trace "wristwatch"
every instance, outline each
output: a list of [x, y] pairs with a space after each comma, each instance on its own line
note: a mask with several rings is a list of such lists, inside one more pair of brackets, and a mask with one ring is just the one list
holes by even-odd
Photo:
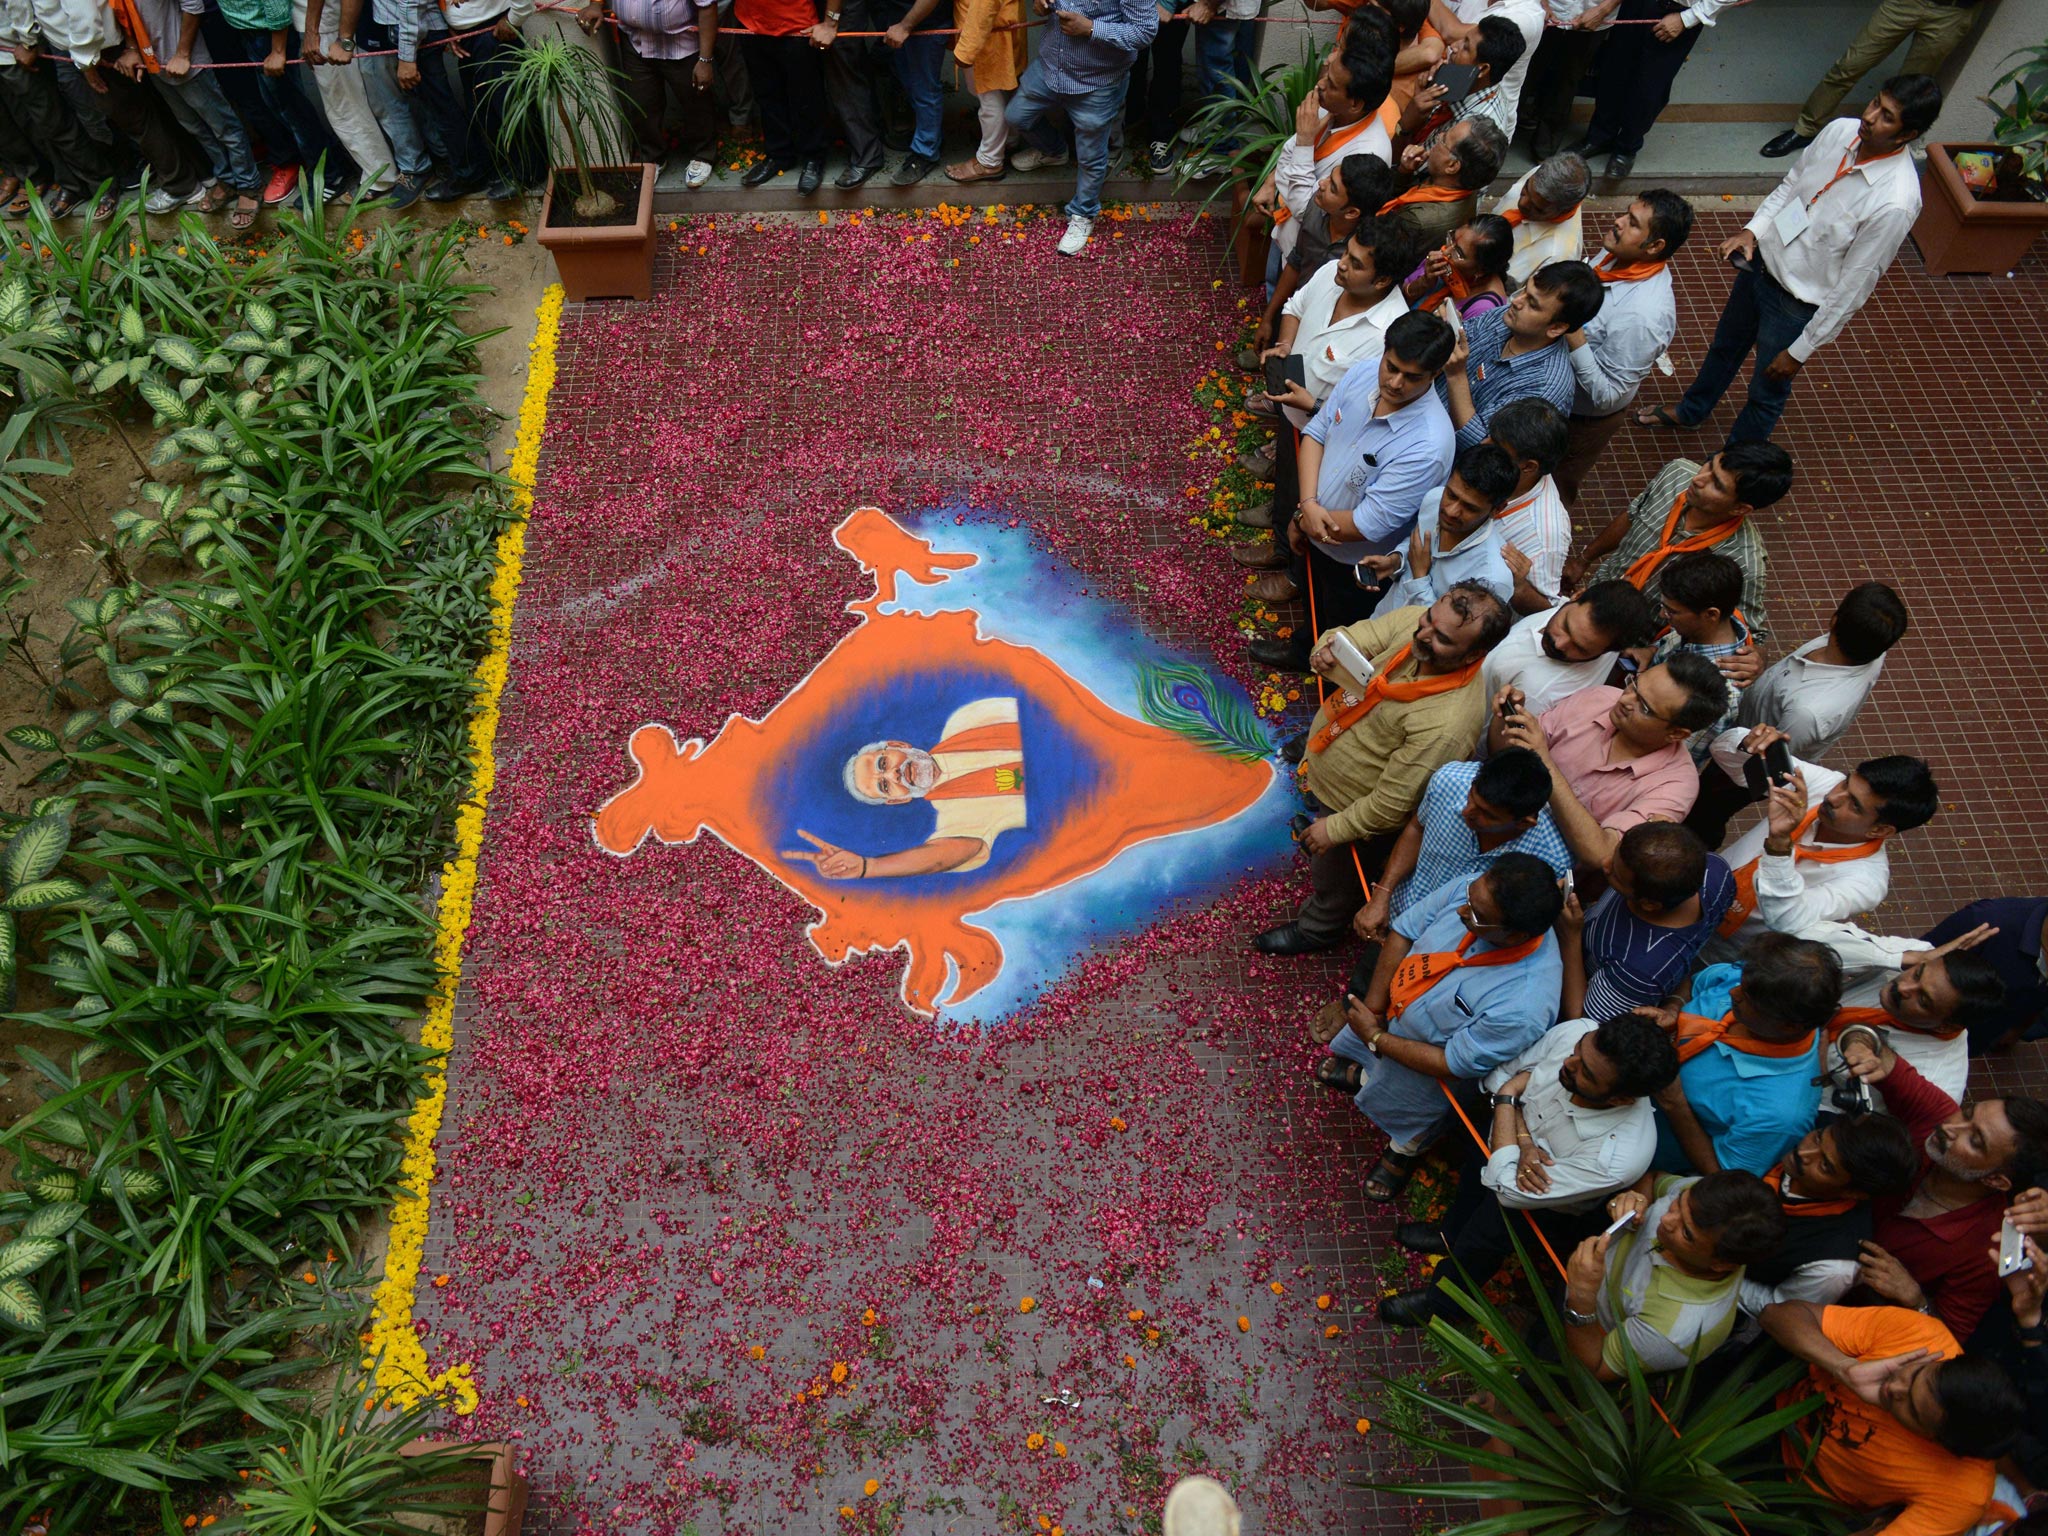
[[1381, 1054], [1379, 1041], [1389, 1032], [1384, 1029], [1380, 1029], [1364, 1040], [1364, 1046], [1377, 1057]]
[[1596, 1326], [1600, 1322], [1596, 1313], [1584, 1313], [1574, 1310], [1567, 1301], [1563, 1310], [1564, 1319], [1569, 1326]]
[[1523, 1096], [1504, 1093], [1494, 1093], [1491, 1098], [1491, 1104], [1493, 1108], [1498, 1109], [1504, 1107], [1521, 1109], [1525, 1102]]

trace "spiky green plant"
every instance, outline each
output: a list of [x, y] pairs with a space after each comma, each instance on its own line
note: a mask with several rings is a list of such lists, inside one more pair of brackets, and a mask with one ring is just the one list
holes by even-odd
[[[1384, 1492], [1455, 1503], [1509, 1500], [1520, 1510], [1455, 1525], [1444, 1536], [1505, 1536], [1522, 1532], [1561, 1536], [1800, 1536], [1840, 1528], [1841, 1507], [1800, 1479], [1788, 1479], [1779, 1448], [1780, 1434], [1818, 1407], [1820, 1398], [1805, 1394], [1781, 1408], [1778, 1396], [1804, 1381], [1806, 1367], [1793, 1360], [1759, 1371], [1754, 1354], [1702, 1393], [1696, 1393], [1693, 1371], [1651, 1379], [1628, 1349], [1625, 1379], [1614, 1387], [1602, 1382], [1573, 1356], [1561, 1317], [1542, 1286], [1536, 1287], [1540, 1328], [1517, 1328], [1485, 1295], [1446, 1283], [1444, 1291], [1477, 1327], [1477, 1338], [1439, 1317], [1431, 1322], [1430, 1341], [1458, 1379], [1451, 1392], [1439, 1397], [1410, 1382], [1383, 1378], [1383, 1389], [1417, 1414], [1391, 1415], [1381, 1422], [1395, 1438], [1431, 1460], [1488, 1471], [1500, 1480], [1458, 1478], [1375, 1483]], [[1469, 1433], [1457, 1441], [1428, 1427], [1443, 1420]], [[1515, 1237], [1527, 1273], [1527, 1251]]]
[[1187, 127], [1192, 148], [1183, 161], [1182, 184], [1190, 167], [1203, 166], [1221, 176], [1202, 202], [1205, 207], [1240, 185], [1254, 191], [1274, 172], [1282, 149], [1295, 135], [1294, 113], [1315, 88], [1329, 50], [1310, 45], [1304, 57], [1292, 63], [1269, 66], [1249, 87], [1232, 73], [1220, 78], [1215, 96], [1196, 113]]
[[551, 37], [520, 48], [514, 68], [487, 87], [499, 91], [502, 115], [500, 150], [516, 158], [517, 146], [539, 139], [551, 143], [551, 158], [566, 154], [576, 179], [575, 211], [583, 218], [600, 218], [618, 210], [618, 200], [594, 185], [591, 168], [624, 164], [628, 158], [626, 125], [620, 109], [617, 84], [621, 78], [593, 50]]

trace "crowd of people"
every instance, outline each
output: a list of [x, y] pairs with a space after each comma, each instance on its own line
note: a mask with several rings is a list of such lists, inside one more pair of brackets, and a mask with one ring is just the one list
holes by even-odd
[[[1437, 109], [1428, 81], [1396, 106], [1401, 3], [1356, 11], [1265, 197], [1281, 223], [1269, 305], [1239, 366], [1266, 377], [1247, 407], [1274, 422], [1272, 449], [1247, 456], [1275, 493], [1239, 518], [1270, 535], [1234, 548], [1277, 629], [1248, 643], [1257, 666], [1314, 675], [1320, 708], [1283, 752], [1299, 765], [1308, 808], [1295, 823], [1310, 868], [1300, 907], [1254, 940], [1274, 957], [1359, 945], [1347, 982], [1312, 1018], [1316, 1076], [1387, 1137], [1365, 1193], [1392, 1202], [1432, 1148], [1458, 1165], [1455, 1200], [1441, 1220], [1402, 1223], [1399, 1242], [1440, 1260], [1431, 1284], [1385, 1298], [1381, 1321], [1402, 1328], [1460, 1315], [1443, 1288], [1490, 1281], [1526, 1220], [1561, 1260], [1555, 1283], [1570, 1354], [1598, 1378], [1724, 1367], [1746, 1350], [1780, 1349], [1808, 1363], [1825, 1408], [1809, 1429], [1815, 1481], [1893, 1536], [2048, 1529], [2048, 1361], [2041, 1312], [2048, 1267], [2048, 1103], [1971, 1088], [1973, 1062], [2048, 1031], [2048, 899], [1979, 901], [1917, 939], [1886, 937], [1858, 922], [1888, 895], [1890, 850], [1940, 813], [1936, 773], [1908, 741], [1857, 762], [1831, 762], [1910, 623], [1905, 599], [1880, 581], [1846, 590], [1822, 634], [1779, 636], [1769, 620], [1767, 510], [1794, 494], [1798, 466], [1772, 435], [1802, 366], [1851, 324], [1907, 234], [1920, 200], [1908, 147], [1940, 111], [1940, 87], [1922, 72], [1888, 78], [1861, 115], [1817, 124], [1786, 177], [1720, 251], [1737, 269], [1696, 378], [1665, 404], [1643, 394], [1679, 329], [1669, 267], [1696, 224], [1683, 196], [1651, 188], [1594, 225], [1581, 211], [1593, 179], [1583, 153], [1560, 150], [1483, 207], [1516, 120], [1517, 0], [1487, 8], [1465, 31], [1431, 7], [1451, 57], [1475, 57], [1491, 99]], [[1582, 486], [1618, 432], [1697, 433], [1748, 361], [1747, 396], [1717, 447], [1669, 460], [1612, 519], [1575, 545]]]

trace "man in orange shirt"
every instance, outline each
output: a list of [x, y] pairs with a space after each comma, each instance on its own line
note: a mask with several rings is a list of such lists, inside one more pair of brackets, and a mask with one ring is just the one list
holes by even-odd
[[1826, 1401], [1818, 1416], [1787, 1431], [1787, 1460], [1797, 1465], [1812, 1437], [1818, 1437], [1810, 1474], [1827, 1492], [1855, 1509], [1884, 1510], [1902, 1506], [1893, 1517], [1867, 1527], [1859, 1536], [1958, 1536], [1987, 1520], [2015, 1517], [1994, 1495], [1993, 1460], [2010, 1446], [2025, 1416], [2024, 1398], [2002, 1369], [1989, 1358], [1965, 1354], [1944, 1324], [1903, 1307], [1849, 1308], [1794, 1301], [1772, 1304], [1761, 1313], [1762, 1328], [1784, 1349], [1810, 1365], [1809, 1383]]

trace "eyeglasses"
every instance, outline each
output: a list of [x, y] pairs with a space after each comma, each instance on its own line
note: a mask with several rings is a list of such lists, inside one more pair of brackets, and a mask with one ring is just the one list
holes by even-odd
[[1638, 707], [1647, 718], [1666, 724], [1672, 724], [1670, 719], [1658, 713], [1653, 707], [1649, 706], [1641, 691], [1639, 673], [1626, 676], [1622, 685], [1624, 693], [1634, 695]]

